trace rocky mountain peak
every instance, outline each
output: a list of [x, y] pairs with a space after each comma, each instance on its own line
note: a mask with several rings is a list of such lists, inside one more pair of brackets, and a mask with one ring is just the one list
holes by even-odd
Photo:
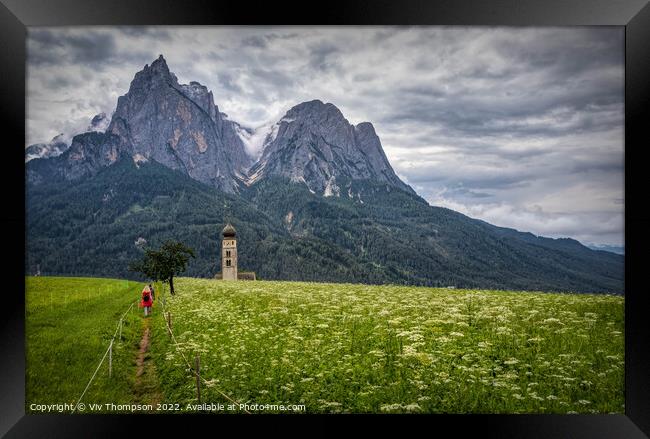
[[296, 130], [305, 130], [322, 136], [328, 141], [336, 142], [343, 140], [338, 137], [344, 132], [350, 131], [352, 127], [339, 109], [333, 103], [324, 103], [319, 100], [313, 100], [293, 106], [278, 123], [278, 130], [282, 130], [282, 123], [290, 124], [293, 123], [291, 127], [287, 126], [290, 135], [294, 135]]
[[320, 122], [321, 121], [331, 119], [338, 119], [345, 120], [344, 116], [338, 108], [331, 103], [324, 103], [320, 100], [317, 99], [301, 103], [291, 108], [286, 114], [285, 118], [297, 118], [315, 120]]
[[372, 124], [365, 122], [355, 126], [349, 123], [342, 113], [335, 105], [317, 100], [313, 100], [293, 106], [279, 122], [275, 124], [266, 139], [264, 150], [261, 159], [249, 170], [247, 184], [251, 184], [265, 177], [276, 176], [288, 178], [295, 182], [304, 183], [313, 192], [328, 196], [341, 194], [343, 186], [350, 185], [352, 180], [371, 180], [395, 186], [412, 193], [412, 189], [398, 178], [388, 161]]
[[110, 121], [105, 112], [101, 112], [93, 117], [91, 121], [86, 130], [87, 131], [105, 131]]
[[145, 70], [149, 69], [152, 75], [156, 74], [161, 75], [171, 75], [170, 71], [166, 61], [161, 53], [158, 58], [152, 62], [150, 66], [145, 65]]
[[172, 169], [178, 170], [197, 180], [228, 192], [235, 192], [238, 184], [237, 176], [248, 168], [250, 161], [240, 140], [230, 122], [222, 118], [214, 102], [212, 93], [206, 86], [194, 81], [189, 84], [179, 84], [176, 76], [170, 72], [165, 59], [161, 56], [136, 74], [127, 93], [118, 99], [117, 107], [107, 132], [121, 138], [122, 149], [134, 158], [151, 159]]
[[150, 64], [152, 65], [146, 64], [143, 69], [136, 73], [131, 83], [131, 86], [129, 92], [138, 92], [136, 91], [148, 92], [157, 87], [163, 84], [178, 85], [178, 82], [176, 77], [169, 69], [165, 59], [160, 54], [160, 57]]

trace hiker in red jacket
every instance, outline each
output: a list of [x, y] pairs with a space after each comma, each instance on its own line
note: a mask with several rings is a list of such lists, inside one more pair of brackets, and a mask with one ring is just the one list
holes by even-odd
[[145, 317], [149, 315], [151, 311], [151, 307], [153, 302], [151, 290], [150, 290], [149, 286], [145, 286], [143, 290], [142, 291], [142, 299], [140, 303], [140, 306], [144, 308], [144, 315]]

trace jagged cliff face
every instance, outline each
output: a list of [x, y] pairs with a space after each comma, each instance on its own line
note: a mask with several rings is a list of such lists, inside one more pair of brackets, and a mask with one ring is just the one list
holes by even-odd
[[365, 122], [355, 126], [349, 123], [337, 107], [330, 103], [325, 104], [319, 100], [301, 103], [289, 110], [286, 114], [272, 129], [265, 142], [265, 147], [261, 159], [250, 169], [247, 184], [251, 184], [266, 177], [273, 176], [287, 177], [296, 182], [304, 182], [311, 191], [328, 196], [340, 194], [342, 187], [352, 180], [371, 180], [388, 184], [412, 192], [412, 189], [397, 177], [384, 154], [381, 144], [372, 124]]
[[[350, 195], [349, 189], [351, 180], [370, 180], [390, 185], [413, 193], [412, 189], [397, 177], [387, 159], [372, 124], [366, 122], [353, 126], [334, 105], [316, 100], [300, 104], [290, 109], [282, 119], [272, 126], [265, 139], [263, 152], [256, 164], [246, 151], [243, 139], [252, 135], [254, 131], [231, 120], [215, 105], [212, 92], [197, 82], [180, 84], [162, 56], [136, 74], [127, 93], [119, 97], [116, 109], [105, 132], [86, 133], [74, 137], [72, 146], [50, 163], [30, 163], [27, 172], [29, 180], [36, 183], [46, 178], [42, 174], [53, 175], [67, 179], [75, 179], [95, 174], [101, 168], [113, 163], [122, 155], [130, 156], [136, 163], [152, 160], [172, 169], [181, 171], [194, 179], [227, 192], [236, 192], [245, 185], [249, 186], [267, 177], [284, 177], [306, 185], [312, 192], [327, 196], [338, 196], [342, 191]], [[105, 126], [103, 114], [93, 118], [92, 127]]]
[[154, 160], [172, 169], [180, 170], [197, 180], [229, 192], [236, 191], [238, 174], [244, 173], [250, 165], [250, 160], [245, 152], [243, 144], [234, 131], [233, 123], [225, 119], [214, 103], [212, 93], [195, 81], [187, 85], [179, 85], [177, 79], [169, 70], [162, 56], [136, 74], [127, 94], [118, 99], [117, 107], [106, 133], [119, 136], [121, 149], [128, 152], [137, 161]]
[[98, 132], [88, 132], [74, 136], [70, 146], [62, 153], [54, 157], [48, 158], [33, 159], [27, 164], [26, 173], [26, 178], [29, 183], [38, 184], [58, 179], [73, 180], [96, 175], [102, 169], [116, 162], [121, 154], [119, 137], [110, 134]]

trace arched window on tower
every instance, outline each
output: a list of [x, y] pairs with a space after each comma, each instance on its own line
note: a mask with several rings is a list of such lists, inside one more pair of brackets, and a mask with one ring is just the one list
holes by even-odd
[[226, 257], [230, 258], [231, 256], [231, 252], [232, 251], [228, 250], [226, 252]]
[[226, 261], [226, 266], [229, 267], [231, 266], [231, 261], [232, 260], [228, 259]]

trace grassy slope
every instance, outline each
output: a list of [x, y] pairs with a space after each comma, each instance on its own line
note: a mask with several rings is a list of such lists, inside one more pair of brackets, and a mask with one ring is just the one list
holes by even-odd
[[[185, 355], [191, 361], [197, 353], [201, 356], [202, 374], [214, 386], [203, 389], [203, 402], [229, 402], [218, 393], [218, 389], [244, 403], [305, 404], [309, 412], [396, 412], [509, 413], [515, 412], [584, 413], [623, 412], [624, 298], [615, 296], [457, 290], [393, 286], [283, 282], [229, 282], [184, 278], [177, 280], [178, 295], [166, 298], [166, 309], [172, 312], [174, 332]], [[161, 387], [167, 402], [196, 403], [194, 381], [166, 333], [161, 312], [154, 317], [153, 357], [161, 379]]]
[[[141, 285], [123, 280], [75, 278], [27, 277], [26, 282], [26, 411], [30, 413], [30, 403], [76, 403], [106, 350], [122, 315], [139, 296]], [[82, 401], [86, 403], [125, 403], [133, 401], [132, 385], [135, 373], [135, 353], [142, 334], [140, 311], [134, 304], [135, 311], [127, 314], [123, 328], [121, 342], [116, 341], [113, 353], [113, 377], [108, 379], [108, 356]]]

